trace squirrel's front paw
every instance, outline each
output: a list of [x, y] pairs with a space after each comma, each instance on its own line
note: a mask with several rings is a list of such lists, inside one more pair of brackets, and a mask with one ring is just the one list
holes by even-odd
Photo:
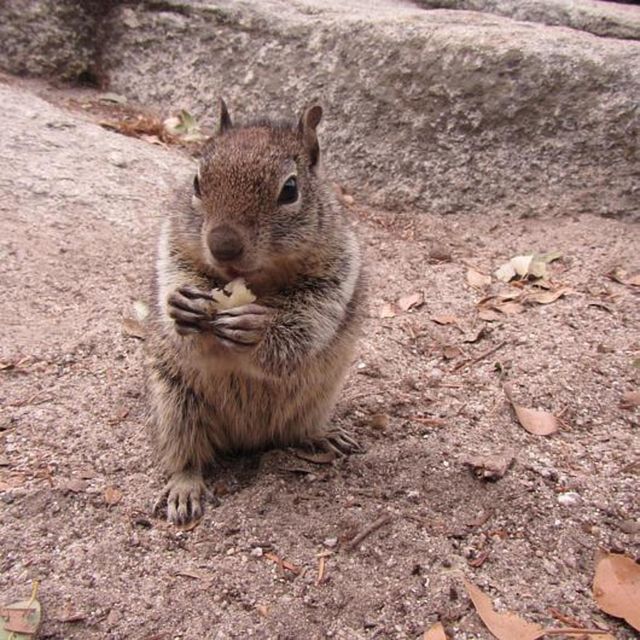
[[205, 485], [201, 474], [196, 472], [188, 472], [184, 471], [173, 474], [153, 508], [154, 513], [158, 513], [166, 503], [167, 520], [177, 525], [184, 525], [201, 518], [203, 511], [201, 501], [205, 492]]
[[274, 309], [253, 303], [219, 312], [211, 324], [214, 333], [222, 343], [233, 348], [248, 349], [256, 346], [264, 336], [265, 331], [272, 322]]
[[211, 330], [211, 321], [216, 317], [216, 311], [212, 304], [213, 299], [210, 293], [203, 291], [191, 286], [184, 286], [177, 289], [168, 296], [168, 314], [175, 322], [176, 331], [181, 335], [187, 335]]

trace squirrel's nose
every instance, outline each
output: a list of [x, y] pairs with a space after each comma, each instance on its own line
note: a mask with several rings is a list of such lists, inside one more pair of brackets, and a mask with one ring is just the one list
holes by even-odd
[[222, 262], [228, 262], [238, 259], [244, 251], [243, 241], [240, 235], [230, 227], [226, 225], [222, 225], [211, 230], [208, 235], [208, 245], [211, 252], [215, 259]]

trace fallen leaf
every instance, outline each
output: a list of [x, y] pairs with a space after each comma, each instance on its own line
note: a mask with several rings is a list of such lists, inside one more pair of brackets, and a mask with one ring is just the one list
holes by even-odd
[[429, 629], [424, 633], [423, 640], [448, 640], [442, 623], [438, 622]]
[[430, 319], [434, 322], [440, 325], [459, 325], [459, 320], [456, 316], [447, 314], [432, 316]]
[[445, 345], [442, 350], [443, 356], [445, 359], [450, 360], [460, 356], [464, 355], [464, 353], [460, 347], [452, 345]]
[[109, 506], [114, 506], [118, 504], [122, 500], [123, 494], [121, 490], [115, 487], [107, 487], [105, 491], [104, 496], [105, 503]]
[[598, 556], [593, 584], [593, 595], [599, 607], [608, 614], [623, 619], [638, 631], [640, 631], [640, 566], [632, 559], [622, 554], [603, 553]]
[[129, 317], [125, 317], [122, 321], [122, 329], [124, 334], [135, 338], [144, 340], [146, 336], [145, 328], [141, 321], [134, 318]]
[[472, 268], [469, 268], [466, 275], [467, 282], [472, 286], [478, 288], [483, 288], [491, 284], [491, 276], [483, 274], [480, 272]]
[[624, 392], [621, 402], [621, 407], [625, 409], [632, 409], [636, 407], [640, 406], [640, 391], [630, 391], [625, 393]]
[[536, 640], [544, 635], [545, 630], [537, 624], [528, 622], [516, 614], [507, 612], [499, 613], [494, 610], [490, 598], [475, 585], [468, 580], [463, 579], [465, 587], [475, 607], [478, 614], [489, 631], [499, 640]]
[[523, 278], [527, 276], [529, 272], [529, 268], [532, 263], [533, 259], [533, 255], [523, 255], [521, 256], [516, 256], [510, 260], [510, 263], [514, 269], [517, 275]]
[[478, 317], [483, 320], [489, 322], [494, 322], [499, 321], [503, 319], [502, 314], [492, 309], [486, 308], [480, 308], [478, 312]]
[[467, 456], [462, 459], [462, 463], [470, 467], [477, 477], [488, 480], [496, 480], [503, 477], [513, 462], [514, 458], [514, 451], [508, 450], [500, 453], [485, 455]]
[[517, 273], [514, 267], [511, 262], [507, 262], [499, 267], [494, 273], [495, 277], [499, 280], [503, 282], [508, 282], [515, 278]]
[[395, 306], [391, 303], [385, 303], [378, 309], [378, 317], [382, 319], [396, 317], [397, 313]]
[[259, 615], [265, 618], [268, 617], [268, 609], [266, 605], [264, 605], [258, 604], [257, 606], [256, 604], [256, 609]]
[[398, 299], [397, 306], [400, 310], [405, 312], [413, 308], [420, 306], [424, 303], [424, 296], [422, 292], [415, 292], [415, 293], [404, 296]]
[[509, 385], [504, 385], [505, 394], [512, 406], [521, 425], [529, 432], [535, 435], [549, 435], [559, 430], [559, 424], [558, 419], [552, 414], [545, 411], [527, 408], [516, 404], [513, 400], [511, 390]]
[[561, 297], [574, 292], [570, 287], [561, 287], [553, 291], [549, 290], [539, 291], [532, 291], [527, 293], [524, 298], [524, 302], [531, 302], [539, 304], [548, 304], [555, 301]]

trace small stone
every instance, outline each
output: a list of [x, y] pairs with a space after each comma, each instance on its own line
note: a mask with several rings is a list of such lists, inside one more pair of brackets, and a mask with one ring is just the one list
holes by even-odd
[[631, 519], [623, 520], [619, 525], [620, 530], [625, 533], [630, 534], [636, 534], [640, 532], [640, 521], [635, 520]]
[[251, 556], [256, 557], [258, 558], [263, 556], [263, 548], [261, 547], [254, 547], [251, 552]]
[[575, 506], [581, 503], [582, 499], [578, 493], [569, 491], [571, 492], [560, 493], [557, 497], [559, 504], [566, 506]]
[[329, 537], [331, 538], [327, 538], [323, 541], [323, 545], [328, 548], [335, 548], [337, 545], [338, 541], [337, 537]]

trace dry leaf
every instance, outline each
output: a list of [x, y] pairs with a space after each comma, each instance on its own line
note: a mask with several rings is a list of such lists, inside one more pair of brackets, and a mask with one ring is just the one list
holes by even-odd
[[599, 607], [608, 614], [623, 619], [638, 631], [640, 631], [640, 566], [630, 558], [622, 554], [604, 553], [598, 557], [593, 585], [593, 595]]
[[434, 322], [440, 325], [459, 325], [459, 319], [455, 316], [447, 314], [441, 314], [443, 315], [432, 316], [430, 319]]
[[379, 308], [377, 316], [382, 319], [388, 318], [392, 318], [396, 316], [397, 312], [394, 305], [390, 303], [385, 303]]
[[503, 477], [513, 462], [514, 458], [514, 451], [508, 450], [500, 453], [486, 455], [468, 456], [462, 459], [462, 463], [470, 467], [477, 477], [488, 480], [496, 480]]
[[133, 318], [129, 317], [125, 317], [122, 321], [122, 329], [124, 334], [132, 337], [144, 340], [146, 336], [145, 328], [143, 324], [140, 320]]
[[525, 302], [531, 302], [541, 304], [548, 304], [553, 302], [563, 296], [574, 292], [570, 287], [561, 287], [554, 291], [547, 290], [545, 291], [534, 291], [527, 293], [524, 299]]
[[480, 308], [478, 312], [478, 317], [483, 320], [489, 322], [493, 322], [502, 320], [502, 315], [498, 312], [492, 309], [486, 308]]
[[526, 277], [529, 273], [529, 269], [532, 263], [533, 259], [533, 255], [523, 255], [521, 256], [516, 256], [510, 260], [510, 263], [514, 269], [517, 275], [521, 277]]
[[473, 268], [469, 268], [466, 275], [467, 282], [472, 286], [478, 288], [483, 288], [491, 284], [491, 276], [483, 274]]
[[636, 407], [640, 406], [640, 391], [631, 391], [623, 394], [623, 397], [621, 401], [621, 407], [625, 409], [632, 409]]
[[123, 494], [121, 490], [115, 487], [109, 487], [105, 490], [104, 497], [105, 503], [109, 506], [114, 506], [118, 504], [122, 500]]
[[384, 429], [388, 426], [390, 422], [390, 418], [388, 414], [385, 413], [373, 414], [369, 419], [369, 425], [376, 429]]
[[257, 606], [256, 604], [256, 609], [260, 616], [264, 618], [268, 617], [268, 609], [266, 605], [264, 605], [258, 604]]
[[557, 418], [552, 414], [548, 412], [534, 409], [526, 408], [515, 403], [512, 398], [512, 394], [509, 385], [504, 385], [504, 391], [515, 412], [519, 422], [527, 431], [535, 435], [549, 435], [559, 430], [559, 424]]
[[400, 310], [405, 312], [411, 309], [419, 306], [424, 303], [424, 296], [422, 292], [415, 292], [415, 293], [404, 296], [398, 299], [397, 306]]
[[517, 273], [511, 262], [507, 262], [499, 267], [494, 273], [495, 277], [499, 280], [504, 282], [508, 282], [516, 277]]
[[482, 621], [492, 634], [499, 640], [536, 640], [544, 635], [544, 629], [539, 625], [528, 622], [516, 614], [512, 613], [499, 613], [494, 610], [490, 598], [475, 585], [464, 578], [464, 585]]
[[451, 345], [445, 345], [442, 350], [443, 357], [448, 360], [454, 359], [460, 356], [464, 355], [464, 353], [460, 347]]
[[438, 622], [429, 629], [424, 633], [423, 640], [448, 640], [442, 623]]

